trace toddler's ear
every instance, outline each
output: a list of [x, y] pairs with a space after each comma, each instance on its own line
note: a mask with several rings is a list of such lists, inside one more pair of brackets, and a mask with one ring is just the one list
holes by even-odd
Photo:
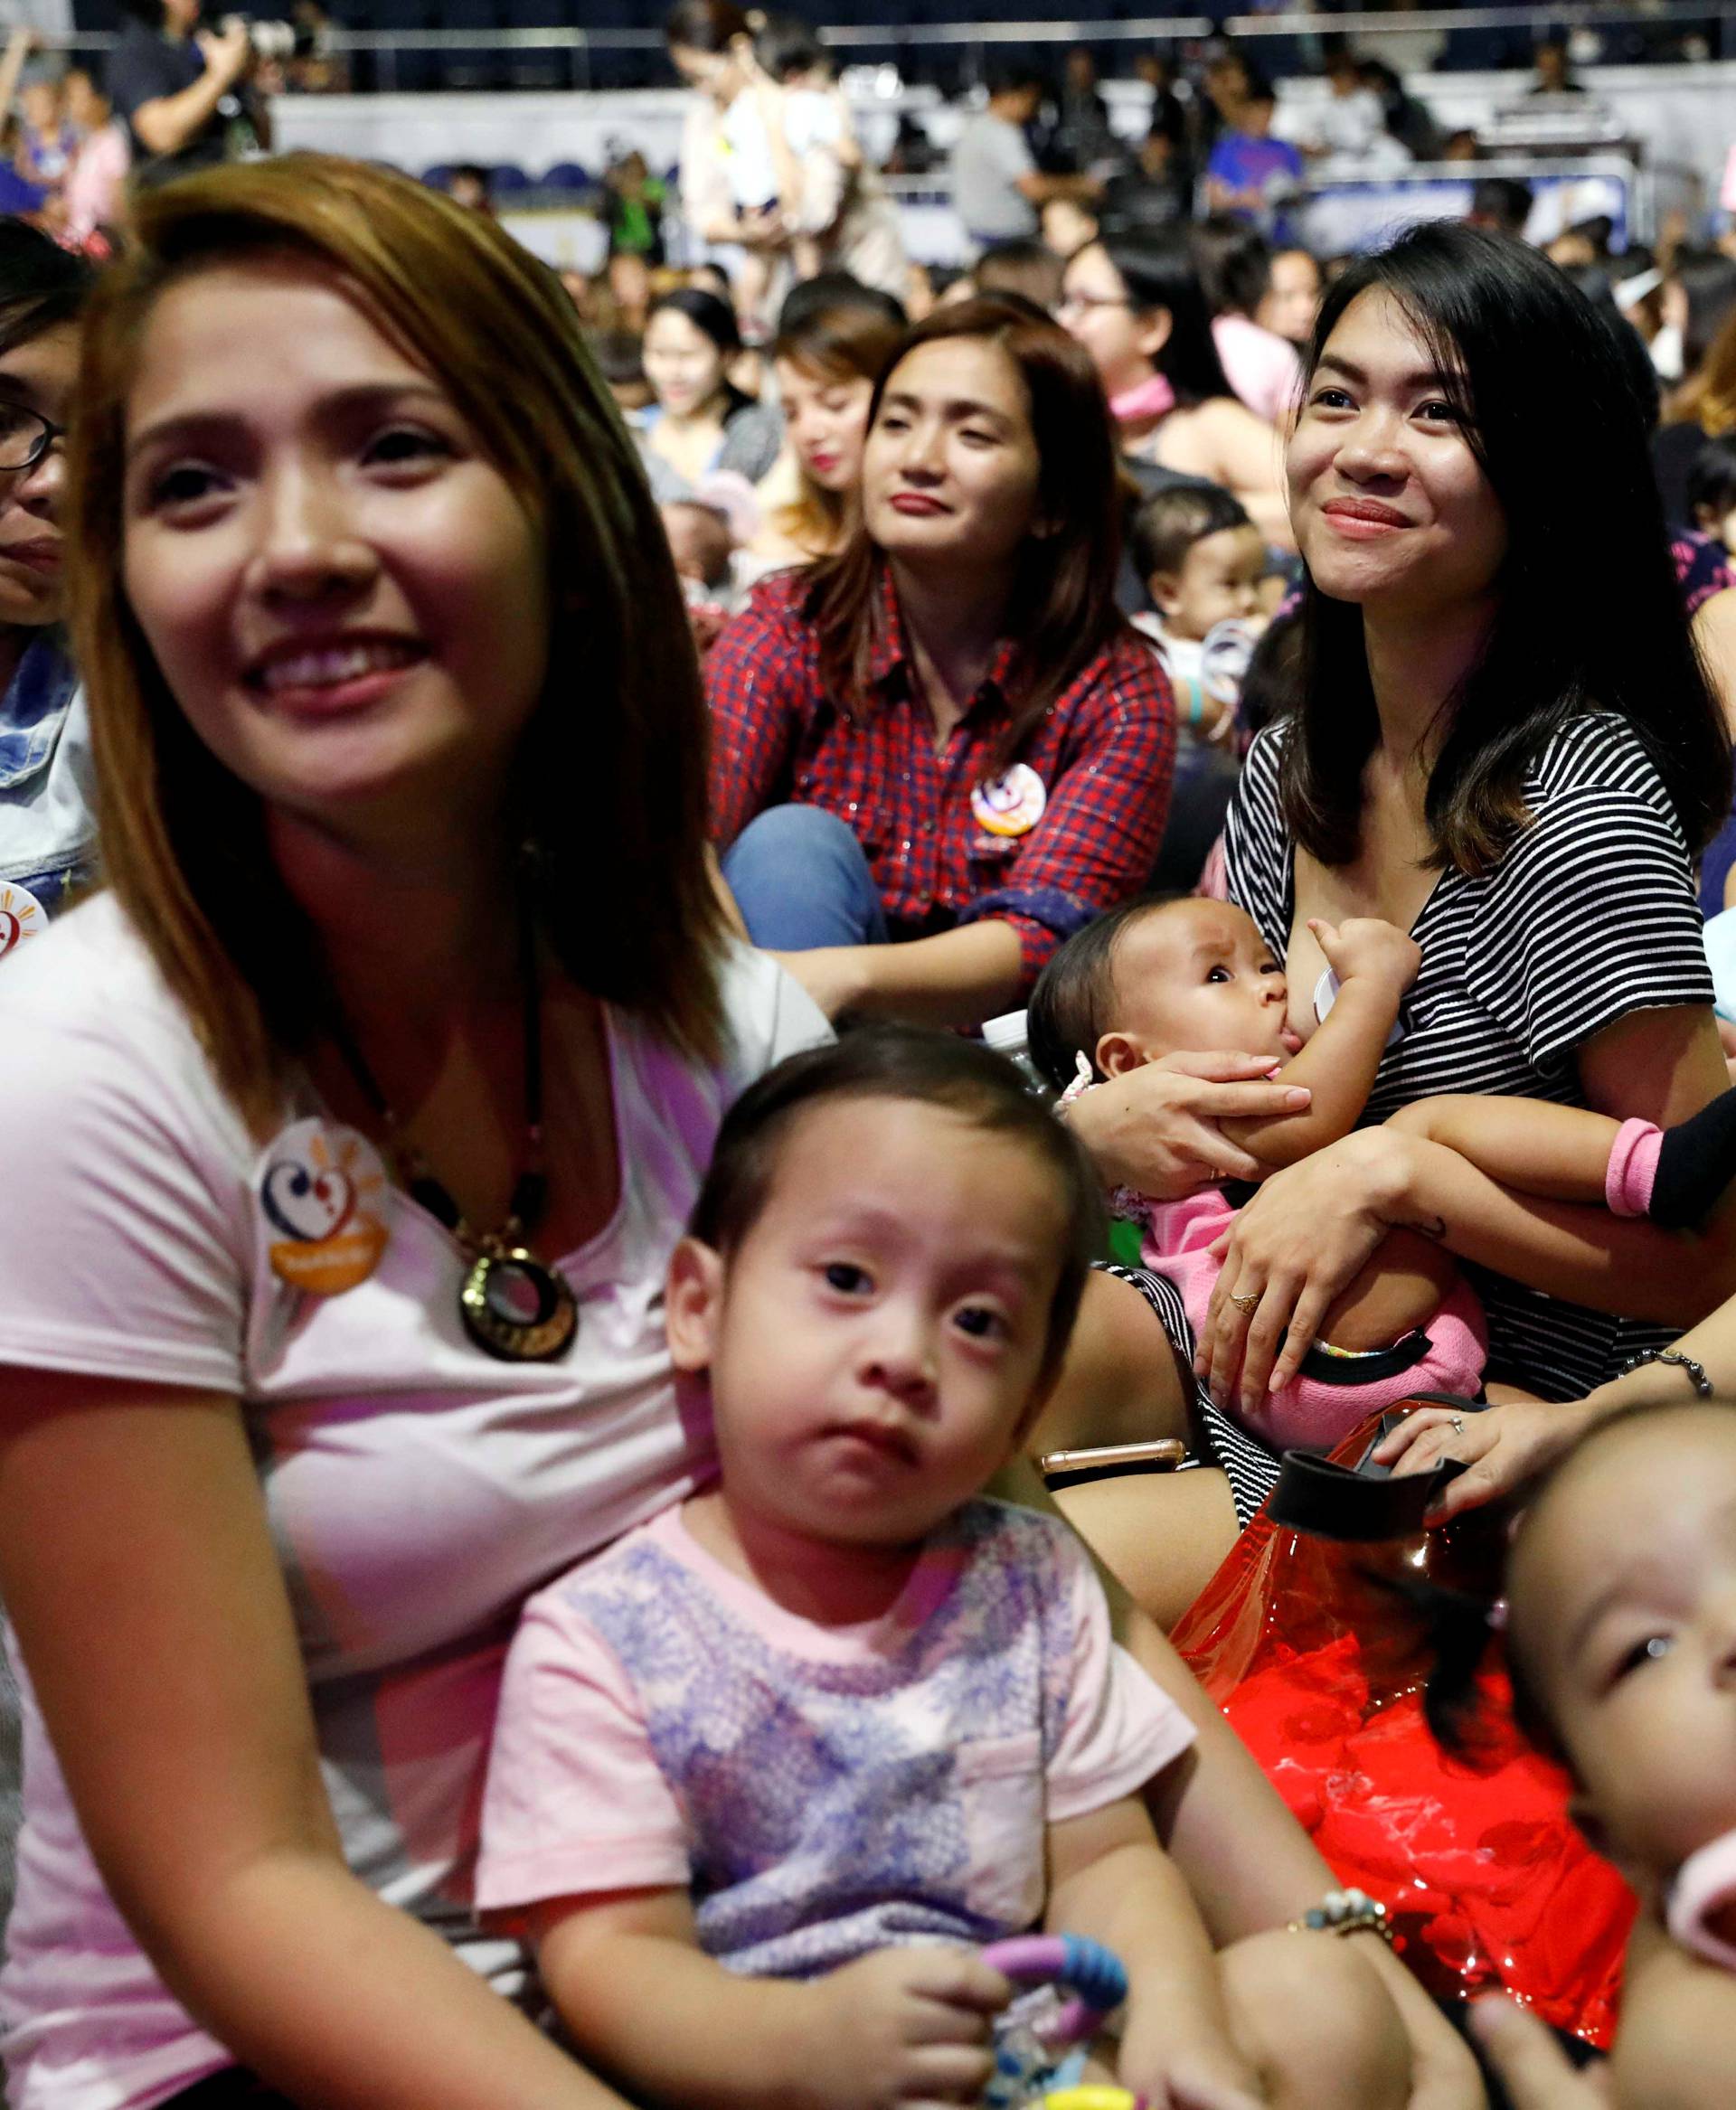
[[1146, 1064], [1149, 1059], [1145, 1050], [1128, 1034], [1109, 1031], [1099, 1038], [1094, 1058], [1097, 1069], [1105, 1079], [1119, 1076]]
[[723, 1260], [712, 1248], [691, 1237], [682, 1238], [670, 1259], [665, 1284], [665, 1328], [675, 1370], [696, 1374], [708, 1369], [712, 1359], [722, 1299]]
[[1169, 571], [1156, 571], [1146, 580], [1147, 590], [1154, 604], [1160, 613], [1166, 617], [1174, 615], [1179, 603], [1181, 589], [1180, 574]]

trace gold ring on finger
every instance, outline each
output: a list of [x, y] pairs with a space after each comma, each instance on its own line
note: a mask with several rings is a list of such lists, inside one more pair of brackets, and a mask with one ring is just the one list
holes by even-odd
[[1261, 1301], [1263, 1290], [1241, 1294], [1231, 1293], [1228, 1301], [1241, 1312], [1252, 1312]]

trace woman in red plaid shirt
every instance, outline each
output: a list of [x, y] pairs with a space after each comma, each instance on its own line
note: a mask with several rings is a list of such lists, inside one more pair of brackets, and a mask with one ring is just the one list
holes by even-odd
[[1090, 361], [1066, 334], [1026, 303], [1002, 297], [945, 307], [903, 337], [871, 402], [859, 513], [844, 548], [817, 565], [769, 579], [708, 655], [713, 825], [727, 877], [755, 943], [778, 952], [830, 1015], [859, 1011], [967, 1026], [1017, 1005], [1060, 941], [1146, 884], [1166, 815], [1175, 741], [1173, 702], [1157, 657], [1115, 607], [1120, 506], [1112, 424]]

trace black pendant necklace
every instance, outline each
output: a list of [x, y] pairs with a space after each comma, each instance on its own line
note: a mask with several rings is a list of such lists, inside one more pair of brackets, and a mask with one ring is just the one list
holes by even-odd
[[563, 1356], [576, 1336], [579, 1322], [577, 1300], [560, 1271], [541, 1262], [525, 1243], [534, 1233], [548, 1203], [542, 1121], [542, 1088], [540, 984], [533, 925], [527, 902], [521, 902], [520, 923], [526, 1139], [524, 1168], [515, 1180], [505, 1220], [495, 1230], [476, 1233], [420, 1151], [402, 1138], [399, 1123], [343, 1019], [335, 1013], [331, 1026], [334, 1041], [381, 1122], [389, 1151], [409, 1193], [451, 1233], [469, 1260], [458, 1295], [458, 1315], [468, 1337], [492, 1357], [510, 1361], [548, 1361]]

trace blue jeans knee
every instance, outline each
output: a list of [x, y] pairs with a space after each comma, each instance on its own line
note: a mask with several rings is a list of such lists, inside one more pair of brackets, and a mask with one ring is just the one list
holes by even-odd
[[822, 807], [787, 804], [767, 809], [748, 824], [722, 859], [722, 871], [736, 900], [754, 945], [767, 949], [792, 951], [883, 941], [886, 936], [884, 911], [864, 851], [848, 824]]

